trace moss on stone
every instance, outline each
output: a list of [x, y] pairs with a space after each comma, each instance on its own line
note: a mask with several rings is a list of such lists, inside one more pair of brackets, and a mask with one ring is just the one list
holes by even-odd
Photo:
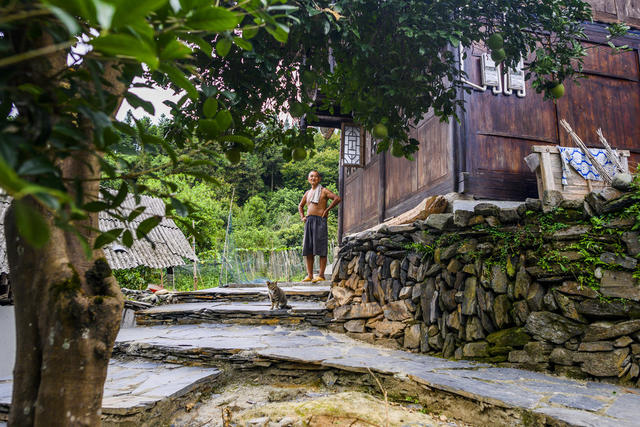
[[486, 341], [497, 347], [521, 347], [531, 341], [531, 337], [525, 332], [524, 328], [518, 327], [497, 331], [487, 336]]

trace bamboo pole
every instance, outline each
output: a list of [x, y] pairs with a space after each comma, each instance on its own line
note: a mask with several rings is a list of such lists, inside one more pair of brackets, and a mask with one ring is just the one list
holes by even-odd
[[610, 185], [612, 181], [612, 177], [608, 173], [591, 153], [587, 147], [577, 134], [573, 131], [571, 127], [565, 119], [561, 119], [560, 123], [563, 127], [569, 134], [579, 148], [584, 152], [586, 157], [590, 160], [593, 166], [600, 174], [605, 184]]

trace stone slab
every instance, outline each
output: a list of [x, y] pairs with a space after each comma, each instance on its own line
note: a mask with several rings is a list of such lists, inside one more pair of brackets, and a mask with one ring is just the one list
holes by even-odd
[[331, 368], [364, 373], [371, 371], [421, 383], [429, 388], [453, 394], [481, 403], [528, 411], [542, 415], [552, 424], [620, 426], [634, 425], [634, 420], [640, 419], [640, 396], [620, 386], [562, 378], [546, 374], [465, 361], [454, 361], [398, 350], [393, 350], [357, 341], [343, 335], [312, 327], [296, 328], [281, 326], [252, 326], [224, 324], [197, 324], [199, 325], [142, 327], [120, 332], [114, 354], [154, 358], [171, 358], [175, 361], [197, 357], [199, 362], [206, 365], [208, 356], [212, 364], [225, 357], [227, 361], [263, 366], [267, 364]]
[[322, 302], [290, 301], [291, 309], [271, 310], [269, 301], [249, 301], [245, 302], [218, 302], [173, 304], [158, 306], [149, 309], [136, 312], [136, 325], [168, 324], [187, 324], [209, 322], [235, 322], [247, 324], [267, 324], [277, 322], [288, 324], [294, 324], [307, 323], [318, 326], [323, 326], [329, 323], [329, 313]]
[[[331, 285], [331, 280], [326, 280], [313, 283], [314, 282], [278, 282], [279, 286], [284, 287], [300, 286], [309, 287], [315, 287], [324, 286], [326, 287]], [[266, 287], [266, 283], [231, 283], [223, 288], [237, 288]], [[328, 265], [325, 271], [325, 277], [329, 277], [332, 275], [327, 270], [330, 270]]]
[[[222, 301], [233, 301], [268, 300], [268, 290], [265, 284], [259, 286], [245, 287], [222, 287], [199, 290], [195, 291], [179, 292], [172, 293], [174, 300], [181, 302]], [[297, 284], [293, 285], [279, 285], [290, 300], [326, 300], [329, 294], [330, 289], [330, 285], [321, 285], [305, 286]]]
[[516, 208], [525, 203], [520, 201], [509, 201], [487, 200], [454, 200], [452, 203], [453, 212], [460, 210], [463, 211], [469, 211], [473, 212], [476, 205], [483, 203], [488, 203], [496, 206], [501, 209], [511, 209]]
[[[152, 362], [147, 360], [127, 361], [112, 359], [109, 365], [104, 388], [103, 405], [102, 413], [106, 415], [130, 415], [146, 411], [157, 405], [160, 401], [183, 396], [188, 393], [195, 390], [201, 385], [214, 381], [222, 373], [218, 369], [202, 367], [192, 367], [176, 364]], [[0, 378], [0, 407], [9, 408], [11, 399], [12, 378]]]

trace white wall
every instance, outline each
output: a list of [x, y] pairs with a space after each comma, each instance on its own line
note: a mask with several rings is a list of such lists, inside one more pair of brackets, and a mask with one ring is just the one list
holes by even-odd
[[12, 374], [15, 358], [16, 345], [15, 332], [15, 327], [14, 306], [0, 306], [0, 378], [11, 376]]

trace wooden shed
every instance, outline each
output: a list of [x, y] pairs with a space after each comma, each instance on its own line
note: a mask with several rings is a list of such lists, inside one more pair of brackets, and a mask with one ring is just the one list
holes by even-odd
[[[471, 93], [460, 92], [465, 101], [466, 111], [460, 113], [461, 122], [442, 123], [432, 114], [427, 114], [409, 134], [421, 143], [414, 161], [394, 157], [387, 153], [375, 154], [375, 144], [368, 132], [364, 132], [363, 156], [364, 166], [360, 168], [341, 167], [341, 195], [343, 199], [340, 218], [341, 235], [357, 232], [378, 224], [411, 208], [426, 196], [457, 191], [485, 199], [506, 200], [523, 200], [528, 197], [538, 197], [535, 173], [530, 171], [523, 159], [532, 152], [532, 146], [573, 146], [569, 136], [558, 123], [565, 118], [588, 145], [594, 147], [600, 146], [595, 131], [599, 126], [614, 149], [630, 150], [629, 167], [634, 172], [640, 157], [640, 30], [640, 1], [590, 0], [597, 23], [585, 23], [587, 38], [583, 43], [591, 48], [585, 60], [584, 77], [578, 85], [566, 82], [566, 94], [556, 102], [546, 101], [522, 80], [525, 89], [518, 91], [518, 75], [509, 80], [508, 72], [498, 73], [499, 87], [483, 86], [487, 79], [486, 49], [480, 45], [465, 48], [466, 58], [461, 63], [468, 76]], [[628, 45], [632, 50], [615, 55], [606, 44], [606, 23], [618, 20], [631, 24], [633, 33], [619, 41]], [[342, 152], [341, 165], [348, 154]]]

